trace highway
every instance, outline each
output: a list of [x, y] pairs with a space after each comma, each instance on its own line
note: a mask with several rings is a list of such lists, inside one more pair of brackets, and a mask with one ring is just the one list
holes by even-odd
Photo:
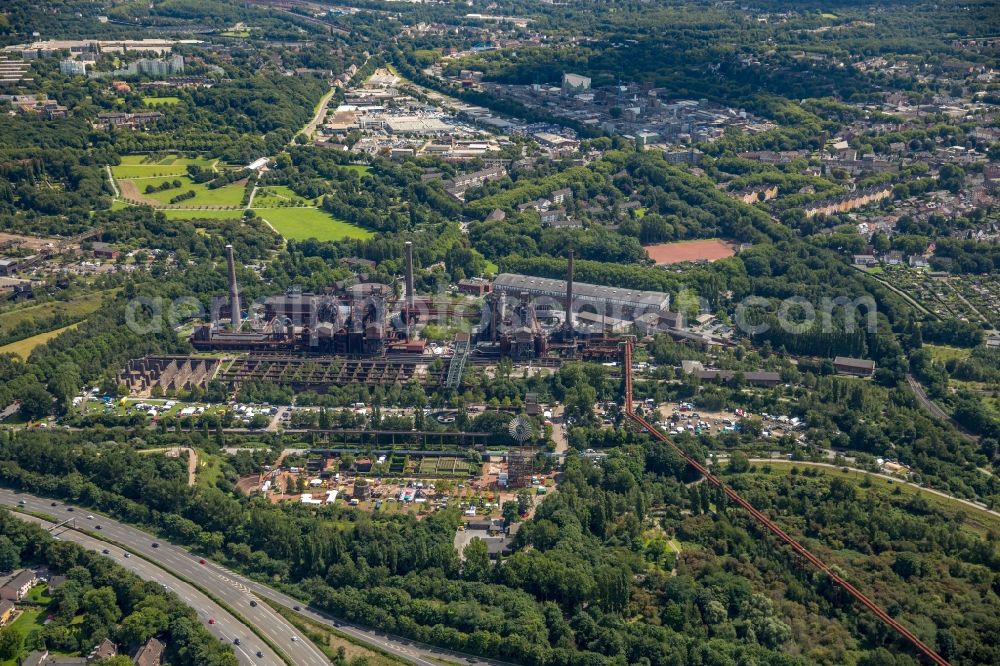
[[[108, 556], [116, 560], [118, 564], [145, 580], [158, 583], [175, 594], [187, 605], [194, 609], [211, 634], [231, 645], [235, 638], [241, 638], [241, 645], [232, 645], [240, 664], [245, 666], [278, 665], [282, 663], [278, 656], [265, 644], [252, 634], [239, 620], [194, 587], [175, 577], [162, 568], [135, 556], [125, 558], [121, 549], [90, 537], [84, 533], [67, 527], [56, 528], [52, 532], [57, 538], [75, 542], [94, 552], [110, 551]], [[40, 525], [48, 530], [56, 524], [26, 514], [14, 513], [20, 519]], [[208, 624], [209, 619], [214, 619], [214, 624]], [[259, 650], [263, 657], [255, 656]]]
[[[442, 666], [443, 662], [478, 664], [485, 666], [509, 666], [506, 662], [478, 658], [341, 621], [288, 595], [249, 579], [209, 560], [202, 564], [199, 557], [147, 533], [81, 507], [69, 507], [59, 500], [54, 508], [51, 500], [0, 488], [0, 506], [17, 507], [19, 500], [25, 500], [24, 510], [51, 515], [61, 521], [76, 517], [77, 527], [108, 541], [120, 544], [154, 562], [161, 568], [145, 563], [149, 568], [160, 572], [172, 589], [185, 584], [171, 572], [203, 589], [232, 608], [282, 650], [296, 666], [329, 666], [329, 660], [291, 624], [261, 600], [266, 599], [298, 612], [313, 621], [335, 629], [359, 642], [383, 651], [403, 661], [421, 666]], [[225, 638], [240, 637], [244, 647], [251, 651], [263, 650], [266, 658], [255, 660], [255, 664], [280, 665], [281, 661], [263, 646], [257, 646], [261, 641], [247, 628], [232, 620], [226, 624]], [[123, 564], [143, 562], [134, 555], [127, 560], [120, 556], [121, 548], [98, 541], [77, 530], [66, 530], [60, 537], [82, 543], [88, 541], [109, 549], [117, 561]], [[200, 597], [190, 604], [205, 618], [214, 617], [219, 623], [218, 605], [204, 606], [208, 598], [199, 592]], [[254, 607], [249, 606], [251, 599], [260, 602]], [[242, 633], [232, 631], [238, 626]], [[20, 517], [29, 517], [15, 512]]]
[[[78, 530], [63, 530], [59, 538], [76, 541], [99, 552], [105, 547], [117, 554], [116, 561], [126, 566], [145, 564], [145, 573], [159, 572], [160, 580], [180, 594], [179, 589], [186, 587], [198, 594], [193, 603], [185, 598], [204, 620], [209, 630], [219, 626], [222, 607], [180, 579], [186, 580], [205, 590], [231, 608], [282, 650], [296, 666], [329, 666], [330, 662], [311, 641], [298, 635], [298, 630], [265, 603], [249, 604], [259, 599], [245, 585], [214, 565], [199, 563], [199, 558], [178, 547], [162, 542], [156, 537], [78, 507], [72, 511], [60, 501], [56, 507], [51, 506], [53, 501], [0, 489], [0, 504], [16, 508], [19, 500], [25, 500], [24, 510], [53, 516], [60, 521], [75, 517]], [[254, 658], [249, 663], [279, 666], [284, 662], [248, 628], [227, 614], [229, 620], [218, 635], [229, 640], [241, 638], [241, 646], [233, 646], [239, 654], [241, 647]], [[78, 529], [84, 529], [110, 542], [121, 545], [142, 556], [123, 557], [119, 548], [89, 537]], [[259, 659], [254, 655], [258, 649], [266, 656]], [[207, 625], [209, 617], [216, 619], [216, 625]], [[156, 563], [158, 567], [143, 561], [143, 557]]]

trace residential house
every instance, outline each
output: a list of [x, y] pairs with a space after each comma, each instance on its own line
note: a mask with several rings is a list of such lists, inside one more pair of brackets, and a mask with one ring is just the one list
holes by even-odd
[[13, 617], [15, 609], [14, 602], [4, 599], [0, 601], [0, 627], [5, 626]]
[[560, 209], [555, 210], [546, 210], [540, 212], [540, 219], [542, 224], [555, 225], [560, 222], [567, 219], [564, 211]]
[[37, 575], [32, 571], [28, 569], [23, 569], [8, 579], [0, 589], [0, 599], [16, 602], [21, 600], [28, 593], [38, 580]]
[[159, 112], [154, 112], [149, 112], [127, 113], [122, 112], [104, 113], [99, 114], [97, 123], [94, 125], [99, 129], [111, 130], [116, 127], [123, 127], [133, 129], [145, 128], [162, 118], [163, 114]]
[[67, 581], [67, 577], [62, 575], [51, 575], [47, 582], [47, 595], [52, 596], [55, 591], [63, 584]]
[[891, 251], [886, 254], [884, 260], [887, 265], [899, 265], [903, 263], [903, 253], [900, 251]]
[[573, 194], [571, 188], [561, 188], [563, 189], [556, 190], [550, 193], [549, 198], [554, 205], [562, 205], [566, 200], [571, 199]]
[[96, 646], [93, 649], [88, 656], [88, 661], [97, 661], [103, 659], [108, 659], [117, 655], [118, 653], [117, 646], [107, 638], [105, 638]]
[[137, 666], [160, 666], [165, 647], [163, 643], [154, 638], [150, 638], [138, 651], [134, 657], [133, 660]]
[[886, 185], [866, 188], [820, 201], [810, 203], [805, 208], [805, 213], [808, 218], [820, 214], [828, 215], [845, 212], [870, 205], [892, 197], [892, 187]]

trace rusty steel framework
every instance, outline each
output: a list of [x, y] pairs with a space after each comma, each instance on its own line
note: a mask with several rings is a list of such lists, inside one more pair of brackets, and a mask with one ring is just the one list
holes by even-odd
[[793, 551], [827, 575], [835, 584], [843, 589], [875, 615], [881, 621], [911, 643], [927, 659], [938, 666], [951, 666], [949, 662], [854, 586], [836, 573], [828, 564], [812, 553], [746, 500], [716, 477], [703, 465], [685, 452], [666, 436], [663, 432], [635, 413], [633, 407], [632, 354], [633, 338], [627, 337], [624, 343], [624, 373], [625, 409], [627, 416], [656, 439], [665, 443], [669, 446], [710, 483], [723, 491], [728, 499], [745, 510], [761, 525], [769, 532], [791, 547]]

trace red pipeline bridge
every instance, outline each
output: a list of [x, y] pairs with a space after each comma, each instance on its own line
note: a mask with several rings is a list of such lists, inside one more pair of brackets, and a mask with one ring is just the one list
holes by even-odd
[[656, 439], [665, 443], [705, 478], [707, 482], [721, 489], [730, 501], [746, 510], [755, 520], [769, 532], [791, 547], [793, 551], [827, 575], [835, 584], [843, 589], [875, 615], [881, 621], [911, 643], [931, 662], [939, 666], [951, 666], [949, 662], [924, 643], [912, 632], [894, 619], [884, 610], [854, 586], [834, 572], [830, 566], [807, 549], [732, 489], [726, 486], [703, 465], [681, 449], [659, 429], [634, 412], [633, 405], [632, 358], [633, 339], [625, 339], [623, 369], [625, 381], [625, 412], [633, 421]]

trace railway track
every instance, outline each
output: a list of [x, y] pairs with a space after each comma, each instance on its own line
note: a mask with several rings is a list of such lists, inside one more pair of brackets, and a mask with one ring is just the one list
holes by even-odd
[[667, 444], [708, 482], [722, 490], [728, 499], [745, 510], [767, 531], [788, 545], [797, 554], [828, 576], [834, 584], [844, 590], [865, 607], [882, 622], [908, 641], [930, 662], [939, 666], [950, 666], [950, 663], [853, 585], [840, 576], [825, 562], [806, 548], [765, 515], [714, 475], [701, 463], [686, 453], [659, 429], [634, 412], [633, 405], [632, 359], [632, 340], [628, 338], [624, 344], [625, 412], [629, 418], [656, 439]]

